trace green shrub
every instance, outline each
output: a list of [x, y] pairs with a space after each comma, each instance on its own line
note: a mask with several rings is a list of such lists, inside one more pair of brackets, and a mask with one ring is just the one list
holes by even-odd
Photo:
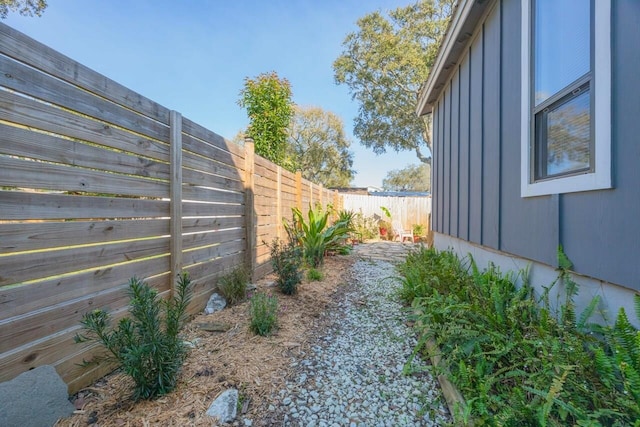
[[614, 327], [597, 329], [605, 340], [599, 340], [587, 328], [587, 320], [597, 305], [597, 299], [579, 316], [575, 316], [573, 300], [577, 285], [571, 283], [567, 260], [560, 259], [560, 278], [566, 290], [563, 304], [555, 311], [549, 306], [547, 292], [537, 301], [525, 271], [520, 278], [523, 283], [519, 288], [515, 286], [517, 275], [501, 273], [494, 265], [481, 272], [472, 260], [462, 261], [450, 252], [438, 252], [433, 249], [422, 249], [409, 255], [399, 270], [402, 275], [401, 297], [421, 313], [417, 318], [423, 338], [415, 353], [421, 353], [427, 337], [434, 338], [449, 369], [449, 376], [467, 399], [467, 412], [457, 414], [456, 422], [461, 423], [469, 414], [478, 425], [574, 426], [631, 426], [640, 418], [639, 400], [640, 336], [621, 315]]
[[272, 266], [277, 276], [277, 284], [279, 289], [286, 295], [291, 295], [296, 293], [298, 284], [300, 284], [302, 279], [302, 256], [301, 249], [291, 242], [285, 243], [275, 238], [269, 246]]
[[262, 293], [257, 293], [250, 299], [250, 327], [251, 331], [258, 335], [265, 336], [270, 335], [277, 325], [277, 321], [278, 301], [276, 296], [272, 296]]
[[187, 353], [187, 348], [180, 337], [179, 333], [186, 319], [186, 309], [190, 299], [190, 281], [187, 273], [182, 273], [179, 278], [175, 297], [165, 300], [158, 297], [156, 290], [137, 278], [132, 278], [129, 284], [130, 310], [131, 316], [120, 320], [117, 328], [110, 330], [110, 315], [102, 310], [95, 310], [84, 315], [81, 323], [85, 330], [86, 335], [76, 335], [75, 342], [99, 342], [109, 353], [104, 359], [114, 361], [122, 366], [123, 371], [133, 379], [135, 384], [133, 396], [134, 400], [143, 399], [151, 399], [169, 393], [175, 388], [179, 372]]
[[285, 228], [289, 235], [291, 240], [302, 247], [304, 257], [311, 267], [317, 268], [323, 264], [324, 257], [327, 250], [336, 250], [341, 246], [351, 230], [349, 227], [350, 218], [346, 213], [341, 221], [341, 218], [329, 227], [328, 222], [330, 214], [330, 210], [323, 211], [321, 207], [314, 209], [310, 205], [306, 220], [301, 211], [297, 208], [292, 208], [293, 218], [293, 224], [285, 223]]
[[379, 232], [378, 221], [373, 217], [369, 217], [365, 216], [361, 213], [357, 213], [352, 220], [353, 233], [359, 238], [364, 240], [368, 240], [376, 238], [379, 236]]
[[246, 291], [249, 280], [249, 275], [245, 267], [237, 267], [227, 274], [220, 278], [217, 285], [220, 292], [225, 298], [229, 305], [233, 305], [243, 300], [246, 296]]
[[320, 281], [322, 280], [324, 276], [322, 272], [322, 271], [319, 270], [314, 268], [310, 268], [307, 272], [307, 279], [310, 281]]

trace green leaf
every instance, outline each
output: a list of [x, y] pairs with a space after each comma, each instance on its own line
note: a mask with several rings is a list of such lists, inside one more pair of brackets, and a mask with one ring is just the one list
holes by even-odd
[[573, 265], [572, 263], [567, 256], [564, 251], [562, 245], [559, 245], [557, 251], [558, 267], [562, 270], [569, 270], [571, 269]]

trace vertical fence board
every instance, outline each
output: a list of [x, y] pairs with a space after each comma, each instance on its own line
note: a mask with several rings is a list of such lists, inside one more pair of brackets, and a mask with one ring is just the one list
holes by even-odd
[[170, 287], [172, 295], [174, 294], [176, 280], [182, 269], [182, 118], [180, 113], [172, 110], [170, 114], [170, 144], [171, 154], [170, 173], [171, 177], [170, 186], [170, 229], [171, 239], [170, 243], [171, 263], [171, 278]]
[[245, 142], [245, 173], [244, 177], [245, 183], [245, 218], [246, 248], [245, 261], [246, 267], [252, 274], [255, 267], [255, 249], [256, 237], [254, 203], [254, 143], [252, 139], [246, 137]]

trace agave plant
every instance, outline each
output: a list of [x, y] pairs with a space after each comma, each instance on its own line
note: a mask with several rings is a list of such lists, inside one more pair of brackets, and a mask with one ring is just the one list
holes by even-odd
[[320, 207], [314, 208], [310, 206], [306, 219], [300, 209], [292, 207], [293, 219], [292, 225], [285, 221], [284, 225], [291, 240], [299, 244], [302, 248], [304, 257], [311, 267], [316, 268], [323, 264], [324, 256], [327, 250], [337, 249], [351, 230], [349, 224], [352, 219], [348, 216], [341, 217], [333, 224], [328, 226], [330, 210], [324, 210]]

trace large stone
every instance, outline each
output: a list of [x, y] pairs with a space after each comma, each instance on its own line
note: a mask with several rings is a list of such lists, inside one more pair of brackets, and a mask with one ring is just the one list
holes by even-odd
[[221, 295], [217, 293], [213, 293], [210, 297], [206, 306], [205, 311], [207, 314], [211, 314], [217, 311], [219, 311], [225, 308], [227, 303], [225, 298]]
[[41, 427], [54, 425], [59, 418], [70, 416], [75, 409], [68, 399], [67, 386], [52, 366], [45, 365], [23, 373], [14, 379], [0, 384], [0, 426]]
[[236, 389], [228, 389], [215, 399], [209, 408], [206, 413], [208, 416], [216, 418], [219, 422], [224, 423], [234, 422], [237, 414], [238, 392]]

